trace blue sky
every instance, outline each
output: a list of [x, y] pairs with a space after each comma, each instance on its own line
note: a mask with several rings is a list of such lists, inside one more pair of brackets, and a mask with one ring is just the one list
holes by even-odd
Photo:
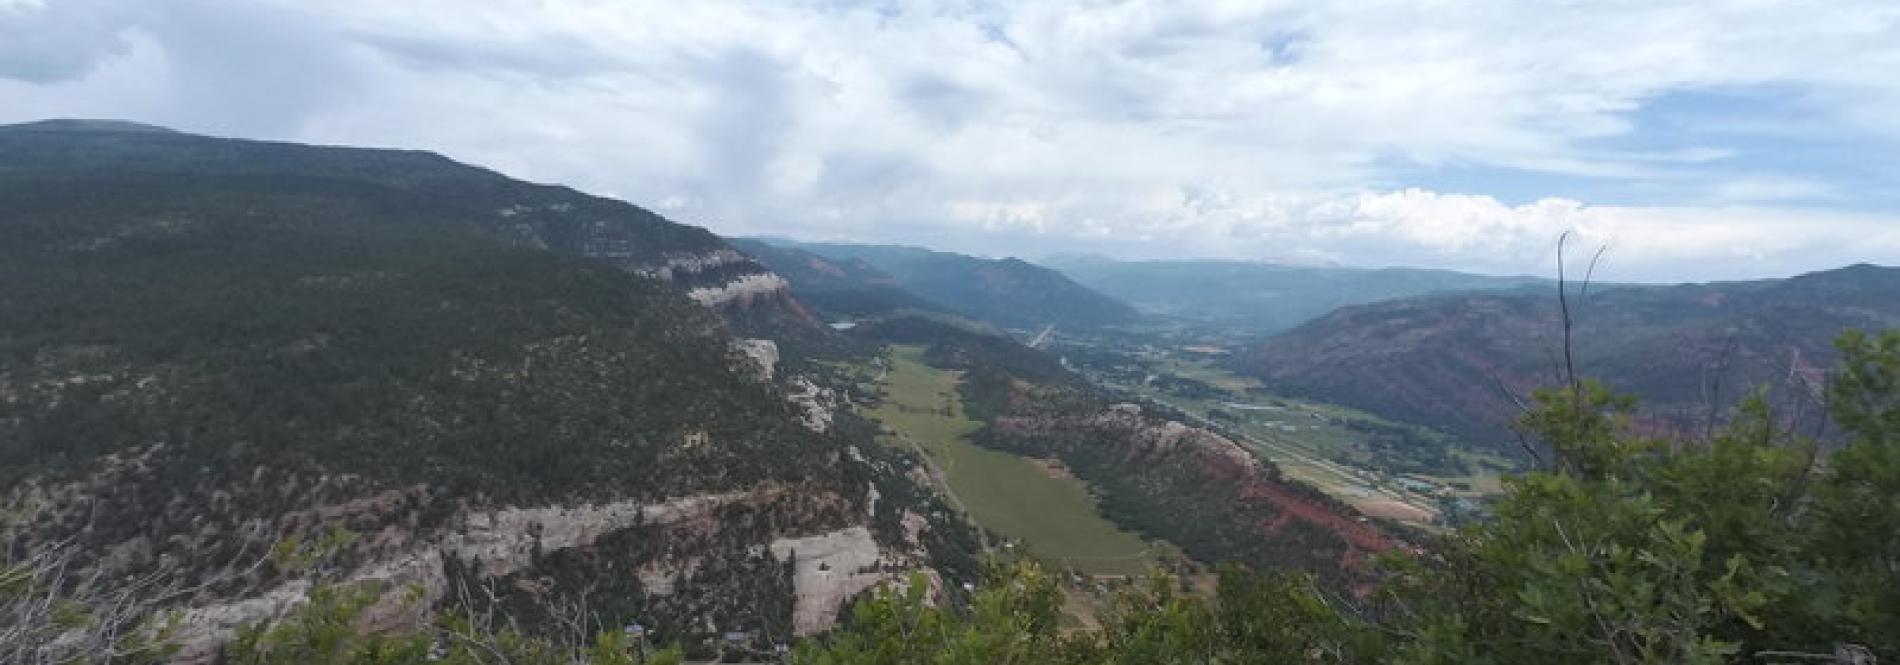
[[56, 117], [121, 117], [217, 135], [428, 149], [515, 175], [619, 197], [724, 233], [921, 244], [994, 256], [1094, 252], [1131, 258], [1216, 257], [1371, 266], [1412, 265], [1501, 273], [1548, 273], [1556, 236], [1566, 231], [1611, 247], [1604, 273], [1615, 280], [1673, 281], [1777, 276], [1859, 262], [1900, 263], [1900, 62], [1900, 2], [1837, 0], [1826, 5], [1760, 0], [1666, 3], [1630, 2], [1179, 0], [1055, 1], [453, 0], [292, 2], [271, 0], [0, 0], [0, 122]]
[[1489, 167], [1481, 164], [1393, 165], [1393, 180], [1448, 191], [1486, 191], [1511, 204], [1554, 195], [1604, 204], [1711, 205], [1771, 201], [1842, 210], [1876, 212], [1900, 210], [1900, 162], [1868, 153], [1870, 146], [1893, 143], [1890, 136], [1825, 123], [1826, 101], [1814, 99], [1798, 85], [1770, 85], [1753, 87], [1673, 90], [1645, 100], [1626, 114], [1627, 131], [1582, 143], [1579, 147], [1633, 163], [1641, 169], [1631, 174], [1578, 177], [1574, 174]]

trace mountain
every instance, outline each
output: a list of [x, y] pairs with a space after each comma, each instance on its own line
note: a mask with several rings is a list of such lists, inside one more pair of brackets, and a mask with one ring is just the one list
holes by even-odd
[[112, 580], [179, 614], [188, 653], [203, 655], [241, 623], [275, 617], [307, 600], [313, 582], [374, 581], [386, 585], [366, 621], [384, 627], [418, 623], [438, 609], [506, 606], [523, 625], [553, 628], [552, 606], [578, 598], [603, 626], [639, 622], [703, 655], [723, 632], [750, 631], [757, 649], [829, 626], [842, 599], [912, 569], [949, 581], [975, 580], [974, 538], [826, 388], [776, 363], [770, 342], [734, 338], [734, 326], [815, 327], [777, 277], [704, 230], [678, 224], [624, 203], [522, 182], [426, 153], [239, 141], [84, 122], [0, 127], [0, 463], [0, 539], [14, 556], [47, 547], [71, 547], [70, 579]]
[[896, 278], [857, 258], [834, 260], [802, 249], [776, 245], [756, 239], [728, 239], [731, 244], [789, 282], [800, 301], [809, 304], [821, 315], [830, 319], [853, 319], [907, 310], [948, 312], [947, 308], [904, 289]]
[[704, 229], [675, 223], [625, 202], [586, 195], [565, 187], [527, 183], [427, 152], [330, 147], [204, 137], [136, 123], [99, 120], [51, 120], [0, 127], [6, 153], [0, 159], [0, 171], [61, 182], [113, 180], [117, 184], [153, 189], [214, 179], [266, 189], [282, 182], [327, 189], [332, 195], [427, 198], [444, 213], [457, 215], [512, 244], [598, 258], [626, 270], [658, 278], [724, 315], [735, 325], [750, 332], [779, 335], [815, 330], [815, 321], [789, 293], [783, 280]]
[[1256, 262], [1207, 260], [1152, 261], [1121, 261], [1090, 255], [1069, 255], [1046, 258], [1041, 262], [1088, 287], [1133, 305], [1144, 314], [1208, 325], [1241, 329], [1263, 336], [1287, 330], [1342, 306], [1441, 292], [1518, 289], [1548, 285], [1548, 281], [1525, 277], [1493, 277], [1449, 271], [1405, 268], [1365, 269], [1295, 266]]
[[[1575, 362], [1579, 375], [1601, 379], [1614, 390], [1638, 397], [1643, 420], [1656, 429], [1697, 430], [1709, 419], [1711, 404], [1727, 406], [1751, 386], [1771, 387], [1770, 400], [1786, 407], [1816, 410], [1806, 397], [1819, 382], [1819, 372], [1837, 360], [1830, 342], [1845, 328], [1882, 329], [1900, 325], [1900, 269], [1865, 264], [1784, 279], [1672, 286], [1609, 288], [1573, 298]], [[1237, 362], [1276, 389], [1357, 407], [1401, 420], [1435, 426], [1478, 441], [1502, 445], [1513, 439], [1506, 429], [1519, 411], [1511, 396], [1523, 397], [1534, 387], [1557, 383], [1561, 361], [1561, 317], [1555, 291], [1428, 296], [1346, 307], [1269, 340]]]
[[806, 251], [834, 261], [859, 261], [891, 276], [903, 289], [955, 311], [1010, 328], [1033, 329], [1052, 324], [1063, 329], [1085, 329], [1137, 321], [1140, 315], [1130, 306], [1078, 284], [1058, 272], [1013, 258], [987, 259], [911, 247], [878, 245], [802, 243], [775, 239], [763, 239], [765, 243]]

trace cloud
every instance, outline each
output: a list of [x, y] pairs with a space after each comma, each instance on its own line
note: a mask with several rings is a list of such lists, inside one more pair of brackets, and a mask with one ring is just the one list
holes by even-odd
[[[527, 177], [624, 197], [724, 232], [935, 243], [967, 251], [1031, 256], [1085, 246], [1115, 253], [1320, 258], [1365, 265], [1406, 263], [1510, 272], [1544, 271], [1553, 238], [1567, 228], [1617, 241], [1619, 265], [1647, 279], [1783, 273], [1851, 259], [1900, 262], [1889, 227], [1900, 220], [1900, 171], [1845, 166], [1815, 142], [1900, 147], [1900, 10], [1885, 0], [1842, 0], [1822, 12], [1786, 3], [1459, 2], [1115, 1], [660, 2], [656, 0], [336, 0], [325, 2], [176, 0], [163, 5], [133, 0], [11, 0], [0, 11], [0, 117], [117, 116], [227, 135], [425, 148]], [[1419, 186], [1455, 171], [1461, 193]]]
[[101, 3], [75, 2], [48, 4], [37, 2], [0, 2], [0, 77], [35, 83], [50, 83], [71, 80], [89, 74], [102, 60], [125, 53], [128, 44], [123, 33], [128, 12], [125, 8]]
[[[1121, 202], [1143, 222], [1098, 223], [1096, 233], [1069, 231], [1071, 251], [1091, 251], [1138, 258], [1161, 258], [1184, 255], [1242, 259], [1452, 268], [1499, 274], [1551, 274], [1559, 235], [1572, 232], [1572, 247], [1608, 247], [1602, 277], [1620, 281], [1657, 281], [1731, 279], [1778, 275], [1900, 256], [1900, 224], [1885, 216], [1754, 206], [1696, 208], [1649, 206], [1594, 206], [1570, 199], [1550, 198], [1513, 206], [1489, 196], [1407, 189], [1391, 192], [1249, 196], [1187, 192], [1129, 197]], [[1048, 220], [1082, 216], [1079, 212], [1038, 206], [1032, 202], [998, 203], [964, 201], [956, 208], [965, 224], [1016, 234], [1016, 242], [1027, 244], [1050, 233]]]
[[0, 9], [0, 93], [20, 102], [7, 109], [21, 120], [55, 114], [138, 119], [190, 129], [245, 136], [287, 136], [324, 109], [354, 102], [361, 72], [351, 58], [358, 54], [325, 17], [307, 14], [295, 6], [270, 3], [179, 0], [155, 3], [132, 0], [46, 0], [42, 3]]

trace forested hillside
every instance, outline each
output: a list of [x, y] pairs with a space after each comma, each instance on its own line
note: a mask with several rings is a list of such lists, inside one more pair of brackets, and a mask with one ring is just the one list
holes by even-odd
[[909, 310], [940, 312], [949, 312], [947, 308], [906, 290], [897, 279], [861, 259], [833, 260], [802, 249], [780, 246], [756, 239], [730, 239], [733, 245], [791, 283], [799, 299], [829, 318], [843, 320]]
[[[19, 186], [34, 182], [83, 185], [103, 180], [154, 189], [212, 180], [269, 191], [279, 186], [326, 188], [347, 197], [352, 190], [425, 199], [438, 216], [454, 216], [468, 228], [481, 228], [508, 244], [592, 257], [669, 283], [698, 302], [716, 308], [744, 330], [774, 336], [799, 334], [812, 325], [808, 315], [784, 290], [784, 281], [704, 229], [677, 223], [625, 202], [587, 195], [565, 187], [527, 183], [427, 152], [322, 146], [216, 138], [127, 123], [55, 120], [0, 127], [0, 173], [10, 174]], [[97, 205], [117, 205], [110, 198]]]
[[[1725, 418], [1734, 399], [1756, 388], [1765, 389], [1784, 416], [1803, 411], [1814, 425], [1820, 413], [1813, 399], [1822, 370], [1838, 360], [1829, 342], [1845, 328], [1882, 329], [1900, 324], [1900, 269], [1862, 265], [1779, 280], [1658, 287], [1622, 287], [1584, 291], [1571, 284], [1575, 369], [1639, 398], [1641, 421], [1653, 431], [1704, 431], [1712, 420]], [[1483, 443], [1515, 449], [1515, 439], [1508, 431], [1530, 389], [1562, 380], [1564, 363], [1560, 302], [1554, 289], [1547, 292], [1429, 296], [1345, 308], [1271, 339], [1236, 365], [1280, 390], [1361, 408], [1400, 420], [1435, 426]]]
[[[1706, 438], [1660, 440], [1629, 430], [1631, 401], [1584, 380], [1540, 393], [1523, 426], [1555, 454], [1549, 466], [1511, 480], [1493, 518], [1434, 539], [1425, 556], [1387, 556], [1376, 564], [1380, 582], [1351, 594], [1333, 590], [1300, 573], [1226, 568], [1213, 594], [1201, 594], [1161, 576], [1126, 587], [1096, 627], [1065, 623], [1063, 578], [1026, 561], [996, 566], [965, 603], [937, 603], [931, 578], [921, 573], [855, 603], [844, 626], [768, 658], [804, 665], [907, 665], [1011, 662], [1072, 664], [1225, 663], [1774, 663], [1801, 662], [1862, 665], [1900, 656], [1900, 580], [1894, 565], [1900, 530], [1900, 333], [1869, 336], [1855, 332], [1839, 338], [1844, 362], [1827, 386], [1831, 416], [1850, 434], [1847, 445], [1827, 459], [1816, 455], [1818, 442], [1779, 428], [1761, 400], [1743, 401], [1739, 420]], [[650, 653], [636, 636], [605, 629], [583, 644], [523, 638], [509, 629], [456, 619], [431, 628], [384, 631], [365, 629], [363, 603], [327, 587], [313, 604], [267, 630], [247, 631], [228, 653], [237, 662], [516, 662], [612, 665], [679, 663], [677, 651]]]
[[[810, 380], [775, 371], [772, 355], [733, 338], [717, 314], [771, 311], [773, 329], [810, 324], [780, 288], [747, 291], [765, 272], [702, 230], [674, 224], [626, 205], [513, 181], [425, 154], [218, 141], [163, 132], [54, 127], [0, 131], [0, 417], [0, 532], [12, 558], [58, 554], [70, 579], [117, 580], [134, 590], [128, 606], [182, 609], [177, 637], [199, 655], [244, 622], [271, 618], [304, 603], [310, 583], [382, 583], [370, 612], [384, 629], [426, 624], [433, 610], [463, 607], [472, 597], [527, 609], [594, 597], [588, 621], [613, 626], [636, 620], [696, 652], [731, 630], [759, 650], [827, 625], [839, 600], [894, 571], [929, 569], [952, 580], [972, 573], [968, 532], [920, 490]], [[526, 611], [513, 614], [529, 632], [561, 627]]]
[[1129, 305], [1080, 285], [1057, 272], [1013, 258], [988, 259], [905, 246], [807, 243], [764, 239], [768, 243], [810, 252], [835, 261], [860, 261], [894, 278], [903, 289], [957, 312], [1006, 327], [1031, 330], [1052, 324], [1062, 329], [1083, 329], [1137, 321], [1140, 315]]
[[1070, 255], [1052, 257], [1039, 261], [1082, 284], [1135, 306], [1145, 314], [1207, 326], [1229, 327], [1257, 337], [1278, 333], [1323, 316], [1339, 307], [1435, 293], [1462, 291], [1503, 291], [1550, 286], [1549, 281], [1526, 277], [1496, 277], [1451, 271], [1404, 268], [1367, 269], [1300, 266], [1259, 262], [1207, 260], [1121, 261], [1100, 257]]

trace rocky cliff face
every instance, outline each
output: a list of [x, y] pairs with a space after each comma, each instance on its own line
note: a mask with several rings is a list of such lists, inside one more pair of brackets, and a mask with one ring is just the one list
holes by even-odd
[[658, 267], [646, 266], [634, 268], [635, 272], [654, 276], [683, 290], [688, 298], [718, 313], [738, 331], [743, 333], [793, 339], [827, 334], [827, 330], [796, 295], [787, 280], [732, 249], [719, 249], [712, 252], [671, 257]]
[[[468, 491], [460, 481], [397, 473], [376, 478], [330, 461], [310, 466], [288, 460], [198, 469], [201, 452], [165, 444], [122, 450], [60, 470], [50, 469], [21, 476], [0, 499], [14, 512], [0, 540], [23, 549], [69, 540], [84, 551], [76, 571], [108, 580], [157, 579], [157, 588], [192, 590], [161, 603], [183, 611], [179, 634], [187, 661], [206, 659], [238, 626], [277, 618], [305, 603], [314, 585], [375, 583], [386, 592], [367, 615], [371, 625], [394, 629], [423, 623], [438, 609], [490, 597], [530, 623], [545, 604], [595, 593], [595, 610], [611, 620], [641, 621], [666, 639], [697, 645], [729, 631], [756, 631], [761, 648], [831, 627], [842, 601], [881, 582], [936, 569], [961, 526], [875, 447], [860, 447], [828, 432], [832, 413], [813, 393], [825, 392], [809, 376], [778, 376], [766, 343], [754, 339], [731, 357], [733, 373], [781, 400], [777, 431], [758, 454], [799, 460], [782, 468], [721, 461], [739, 444], [713, 424], [695, 424], [677, 438], [640, 447], [611, 443], [605, 451], [547, 450], [547, 455], [622, 456], [653, 460], [675, 479], [659, 483], [637, 473], [581, 493]], [[121, 377], [95, 374], [92, 381], [123, 385]], [[49, 408], [16, 400], [9, 405]]]
[[535, 205], [516, 203], [497, 210], [497, 227], [514, 241], [531, 247], [574, 253], [609, 262], [630, 272], [668, 284], [695, 302], [715, 312], [745, 333], [776, 337], [821, 334], [825, 330], [793, 293], [789, 281], [710, 234], [671, 246], [658, 246], [642, 236], [648, 230], [636, 216], [652, 214], [622, 203], [594, 201], [590, 206], [564, 202]]
[[729, 242], [791, 283], [801, 302], [810, 304], [818, 314], [833, 320], [851, 320], [909, 310], [921, 311], [950, 312], [944, 306], [925, 299], [902, 288], [895, 277], [878, 270], [862, 260], [855, 259], [834, 261], [800, 249], [776, 246], [756, 239], [728, 238]]
[[[671, 480], [657, 481], [644, 474], [606, 475], [587, 492], [505, 491], [519, 479], [472, 493], [460, 481], [421, 474], [364, 474], [336, 461], [307, 464], [288, 459], [237, 461], [193, 444], [152, 444], [13, 478], [3, 499], [18, 519], [5, 524], [4, 542], [24, 549], [69, 540], [84, 551], [77, 570], [109, 580], [160, 578], [165, 588], [194, 590], [164, 603], [184, 610], [181, 634], [187, 660], [207, 655], [239, 625], [278, 617], [305, 602], [313, 584], [377, 582], [388, 592], [369, 615], [374, 624], [394, 628], [423, 622], [436, 608], [495, 592], [523, 606], [585, 592], [594, 585], [619, 586], [608, 611], [665, 630], [668, 638], [691, 642], [722, 631], [793, 627], [802, 634], [829, 627], [841, 601], [877, 582], [935, 565], [918, 529], [893, 526], [914, 523], [956, 531], [960, 525], [920, 520], [933, 512], [897, 467], [824, 434], [832, 415], [812, 400], [813, 380], [800, 376], [773, 378], [769, 353], [732, 358], [756, 365], [734, 368], [784, 404], [776, 419], [794, 426], [764, 440], [760, 455], [800, 460], [782, 468], [729, 458], [738, 443], [714, 424], [694, 424], [676, 438], [639, 445], [611, 442], [604, 450], [549, 449], [539, 454], [590, 456], [600, 466], [617, 466], [601, 454], [653, 460]], [[9, 408], [42, 412], [83, 396], [42, 390], [10, 399]], [[57, 381], [65, 385], [138, 385], [127, 373], [93, 372]], [[457, 456], [460, 447], [449, 441], [443, 453]], [[611, 558], [604, 570], [595, 570], [596, 558]], [[566, 372], [550, 361], [540, 372]]]

